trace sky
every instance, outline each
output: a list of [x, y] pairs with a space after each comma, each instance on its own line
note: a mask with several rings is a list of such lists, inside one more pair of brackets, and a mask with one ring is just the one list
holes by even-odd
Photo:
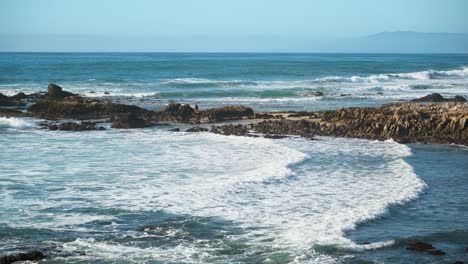
[[[177, 49], [190, 51], [190, 42], [200, 49], [215, 50], [219, 44], [228, 49], [238, 47], [253, 51], [271, 48], [277, 46], [289, 50], [300, 50], [306, 48], [311, 42], [336, 39], [356, 38], [388, 31], [444, 32], [468, 34], [468, 1], [462, 0], [287, 0], [139, 0], [0, 0], [0, 37], [4, 39], [4, 44], [0, 43], [0, 49], [32, 49], [48, 46], [58, 49], [101, 50], [106, 47], [125, 50], [168, 49], [172, 46]], [[147, 47], [137, 43], [143, 41], [153, 44]]]

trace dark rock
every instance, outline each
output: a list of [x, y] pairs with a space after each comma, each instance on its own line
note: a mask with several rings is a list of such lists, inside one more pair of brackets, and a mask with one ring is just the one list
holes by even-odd
[[104, 92], [105, 95], [109, 95], [111, 93], [107, 92]]
[[435, 248], [430, 244], [424, 242], [418, 241], [419, 242], [412, 243], [408, 245], [406, 249], [409, 250], [414, 251], [425, 252], [431, 250], [435, 250]]
[[206, 128], [201, 127], [197, 126], [193, 126], [195, 127], [192, 127], [186, 130], [186, 132], [205, 132], [209, 130]]
[[164, 110], [155, 112], [156, 119], [164, 121], [178, 121], [187, 122], [192, 119], [196, 118], [197, 116], [193, 108], [188, 105], [183, 105], [173, 102], [168, 105]]
[[460, 96], [458, 95], [451, 99], [442, 97], [441, 95], [437, 93], [433, 93], [423, 97], [411, 100], [411, 102], [466, 102], [467, 100], [462, 96]]
[[411, 102], [444, 102], [446, 99], [441, 96], [441, 95], [437, 93], [433, 93], [423, 97], [411, 100]]
[[128, 113], [130, 114], [125, 114], [117, 116], [111, 118], [112, 126], [114, 128], [126, 128], [124, 129], [131, 128], [143, 128], [148, 126], [148, 125], [145, 120], [132, 113]]
[[456, 261], [451, 264], [464, 264], [464, 262], [462, 261]]
[[48, 85], [47, 97], [58, 98], [64, 98], [70, 96], [74, 96], [75, 94], [65, 91], [63, 91], [62, 87], [59, 86], [55, 84], [52, 83]]
[[20, 111], [15, 110], [6, 108], [0, 108], [0, 117], [17, 117], [26, 116], [26, 114]]
[[10, 100], [21, 100], [28, 99], [29, 97], [29, 96], [22, 92], [19, 93], [15, 95], [10, 97]]
[[283, 135], [272, 135], [268, 134], [263, 136], [266, 138], [273, 139], [280, 139], [288, 137], [289, 136]]
[[87, 99], [76, 96], [74, 97], [68, 97], [62, 100], [46, 99], [39, 100], [37, 103], [32, 105], [27, 109], [29, 114], [36, 117], [56, 119], [57, 118], [82, 119], [93, 119], [106, 118], [113, 116], [132, 113], [140, 116], [147, 115], [151, 115], [152, 112], [133, 105], [127, 105], [103, 101], [96, 99]]
[[462, 96], [458, 95], [456, 96], [452, 99], [449, 101], [458, 102], [467, 102], [467, 100]]
[[0, 264], [10, 264], [15, 262], [24, 261], [39, 261], [45, 258], [44, 254], [38, 251], [33, 251], [25, 253], [21, 253], [14, 255], [9, 255], [0, 257]]
[[174, 129], [170, 129], [167, 131], [176, 132], [180, 132], [180, 128], [172, 128]]
[[271, 119], [275, 118], [275, 116], [270, 114], [264, 113], [255, 113], [254, 118], [259, 119]]
[[438, 249], [433, 249], [435, 250], [428, 250], [427, 252], [432, 255], [445, 255], [446, 253]]
[[241, 106], [226, 106], [224, 107], [211, 109], [203, 111], [200, 114], [202, 118], [207, 118], [209, 122], [219, 122], [231, 120], [239, 120], [254, 115], [254, 111], [249, 107]]
[[105, 128], [101, 127], [96, 127], [96, 124], [91, 122], [83, 122], [79, 123], [67, 122], [68, 123], [64, 123], [48, 125], [48, 128], [51, 130], [73, 131], [79, 131], [98, 130], [105, 130]]

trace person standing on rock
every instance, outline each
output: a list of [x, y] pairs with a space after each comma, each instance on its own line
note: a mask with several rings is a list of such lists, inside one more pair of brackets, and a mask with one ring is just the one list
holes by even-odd
[[198, 104], [195, 104], [194, 110], [197, 115], [199, 114], [199, 108]]

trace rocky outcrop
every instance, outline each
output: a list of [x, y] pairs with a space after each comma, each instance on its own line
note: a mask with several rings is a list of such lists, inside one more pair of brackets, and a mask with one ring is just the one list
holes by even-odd
[[127, 113], [129, 114], [124, 114], [116, 116], [115, 116], [111, 118], [112, 128], [122, 128], [126, 129], [133, 128], [143, 128], [149, 126], [147, 122], [142, 118], [132, 113]]
[[216, 126], [212, 131], [219, 134], [228, 135], [247, 135], [246, 131], [268, 135], [298, 135], [303, 137], [312, 138], [316, 135], [327, 136], [361, 138], [381, 140], [390, 139], [403, 143], [412, 142], [435, 143], [451, 143], [468, 145], [468, 104], [460, 103], [430, 104], [432, 105], [408, 103], [394, 103], [372, 108], [346, 108], [335, 111], [331, 111], [320, 114], [320, 118], [314, 119], [290, 120], [286, 119], [276, 120], [267, 120], [254, 124], [231, 126]]
[[250, 117], [254, 115], [254, 111], [250, 107], [240, 106], [225, 106], [225, 107], [210, 109], [201, 112], [200, 114], [202, 118], [206, 118], [210, 123], [217, 122], [232, 120], [240, 120], [244, 118]]
[[173, 121], [188, 122], [191, 120], [196, 119], [197, 116], [194, 109], [188, 105], [184, 105], [177, 103], [173, 102], [168, 105], [164, 110], [155, 112], [155, 117], [157, 120], [166, 121]]
[[46, 125], [47, 128], [51, 130], [73, 131], [79, 131], [98, 130], [105, 130], [105, 128], [101, 127], [97, 127], [95, 123], [89, 122], [82, 122], [78, 123], [69, 122], [65, 123], [55, 124]]
[[32, 251], [30, 252], [25, 253], [21, 253], [14, 255], [9, 255], [0, 257], [0, 264], [10, 264], [15, 262], [26, 261], [39, 261], [45, 258], [45, 256], [42, 252], [36, 251]]
[[462, 96], [460, 96], [458, 95], [453, 98], [445, 98], [439, 94], [438, 93], [434, 93], [423, 97], [411, 100], [411, 102], [466, 102], [467, 100]]
[[27, 110], [30, 115], [37, 117], [53, 119], [61, 118], [78, 119], [91, 119], [108, 118], [113, 116], [132, 113], [139, 116], [150, 115], [151, 111], [135, 106], [109, 102], [96, 99], [88, 99], [77, 96], [73, 96], [61, 100], [45, 98], [39, 101], [35, 104], [31, 105]]
[[46, 96], [53, 98], [63, 98], [71, 96], [75, 96], [75, 94], [65, 91], [63, 91], [62, 87], [61, 87], [57, 85], [52, 83], [48, 85], [48, 88]]

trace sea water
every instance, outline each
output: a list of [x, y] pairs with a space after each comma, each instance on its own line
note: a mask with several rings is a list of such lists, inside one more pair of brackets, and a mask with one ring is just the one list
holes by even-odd
[[[447, 263], [467, 259], [468, 229], [468, 212], [466, 190], [468, 183], [468, 149], [462, 146], [444, 145], [399, 144], [395, 142], [322, 137], [313, 140], [296, 137], [281, 139], [250, 138], [202, 133], [168, 132], [169, 126], [142, 129], [71, 132], [42, 130], [38, 126], [39, 118], [0, 118], [0, 255], [39, 249], [47, 255], [46, 263], [400, 263]], [[71, 92], [141, 105], [150, 109], [160, 109], [171, 100], [200, 104], [202, 108], [233, 104], [245, 104], [257, 110], [321, 110], [349, 106], [369, 106], [439, 92], [445, 96], [468, 95], [468, 55], [461, 55], [215, 54], [136, 54], [92, 53], [88, 54], [4, 53], [0, 55], [0, 92], [8, 94], [43, 91], [49, 82], [55, 82]], [[418, 240], [426, 241], [447, 252], [443, 257], [408, 251], [405, 245]]]

